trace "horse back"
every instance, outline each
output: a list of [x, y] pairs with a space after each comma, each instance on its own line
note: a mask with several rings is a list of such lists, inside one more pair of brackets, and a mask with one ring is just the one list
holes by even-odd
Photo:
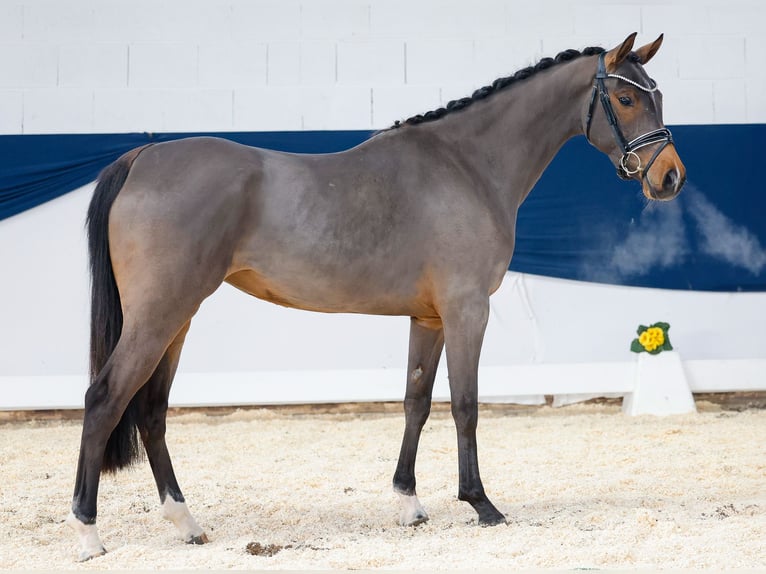
[[[450, 166], [432, 163], [425, 171], [416, 153], [372, 141], [342, 153], [315, 155], [293, 154], [255, 148], [216, 138], [192, 138], [154, 145], [138, 157], [112, 212], [114, 237], [126, 237], [134, 244], [140, 236], [146, 254], [192, 253], [184, 273], [214, 273], [215, 281], [226, 280], [248, 293], [287, 306], [320, 311], [421, 315], [434, 313], [434, 285], [462, 264], [466, 274], [478, 259], [466, 245], [495, 237], [480, 201], [464, 192]], [[489, 243], [484, 256], [497, 259]]]

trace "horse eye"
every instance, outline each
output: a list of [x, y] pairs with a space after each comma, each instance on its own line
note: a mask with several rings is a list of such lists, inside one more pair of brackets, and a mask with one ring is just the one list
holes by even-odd
[[620, 103], [624, 106], [630, 106], [634, 103], [633, 102], [631, 98], [627, 96], [620, 96], [618, 99]]

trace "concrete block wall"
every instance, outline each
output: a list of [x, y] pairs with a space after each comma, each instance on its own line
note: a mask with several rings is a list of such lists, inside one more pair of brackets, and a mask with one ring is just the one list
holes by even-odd
[[766, 18], [766, 3], [759, 0], [563, 1], [478, 0], [472, 3], [451, 0], [153, 0], [6, 0], [0, 4], [0, 133], [92, 133], [150, 131], [224, 131], [326, 129], [376, 129], [467, 95], [480, 86], [566, 48], [615, 44], [635, 30], [644, 43], [665, 32], [665, 46], [649, 68], [665, 94], [665, 117], [667, 124], [766, 123], [766, 41], [761, 30]]

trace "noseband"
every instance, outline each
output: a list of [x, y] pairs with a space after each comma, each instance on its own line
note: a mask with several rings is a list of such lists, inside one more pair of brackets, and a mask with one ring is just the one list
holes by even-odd
[[[650, 87], [643, 86], [632, 80], [623, 76], [606, 72], [605, 59], [606, 52], [602, 52], [599, 56], [597, 69], [586, 121], [586, 138], [590, 141], [589, 134], [593, 115], [598, 97], [600, 100], [608, 122], [622, 153], [617, 172], [622, 179], [629, 179], [638, 172], [642, 172], [641, 177], [644, 178], [646, 174], [661, 151], [669, 144], [673, 142], [672, 135], [669, 129], [663, 127], [646, 133], [632, 140], [627, 141], [619, 126], [617, 117], [610, 100], [604, 80], [609, 77], [614, 78], [627, 82], [643, 91], [652, 93], [659, 89], [654, 81]], [[641, 148], [656, 143], [663, 143], [656, 150], [645, 167], [641, 165], [641, 160], [636, 151]], [[635, 168], [631, 169], [629, 164], [632, 157], [636, 164]]]

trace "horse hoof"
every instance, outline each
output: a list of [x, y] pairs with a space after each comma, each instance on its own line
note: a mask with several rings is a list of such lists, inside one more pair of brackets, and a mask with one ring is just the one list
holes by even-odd
[[428, 521], [429, 517], [424, 510], [421, 510], [410, 514], [406, 513], [402, 513], [400, 517], [400, 525], [409, 527], [413, 527], [424, 523]]
[[409, 495], [397, 492], [401, 505], [400, 509], [399, 524], [403, 526], [415, 526], [428, 521], [429, 517], [415, 494]]
[[483, 517], [479, 517], [479, 525], [483, 527], [495, 526], [498, 525], [503, 524], [507, 525], [508, 523], [507, 519], [504, 514], [497, 513], [499, 514]]
[[408, 526], [412, 526], [412, 527], [425, 523], [429, 520], [429, 516], [427, 514], [423, 513], [415, 516], [407, 525]]
[[80, 542], [79, 546], [80, 550], [78, 557], [78, 562], [83, 562], [104, 555], [106, 551], [99, 537], [95, 523], [86, 524], [75, 516], [71, 511], [64, 523], [74, 530], [78, 537]]
[[85, 550], [81, 551], [78, 557], [78, 562], [85, 562], [97, 557], [105, 555], [107, 552], [103, 546], [99, 548], [91, 550]]
[[187, 544], [198, 545], [202, 545], [210, 542], [206, 534], [204, 532], [200, 534], [192, 536], [186, 541]]

